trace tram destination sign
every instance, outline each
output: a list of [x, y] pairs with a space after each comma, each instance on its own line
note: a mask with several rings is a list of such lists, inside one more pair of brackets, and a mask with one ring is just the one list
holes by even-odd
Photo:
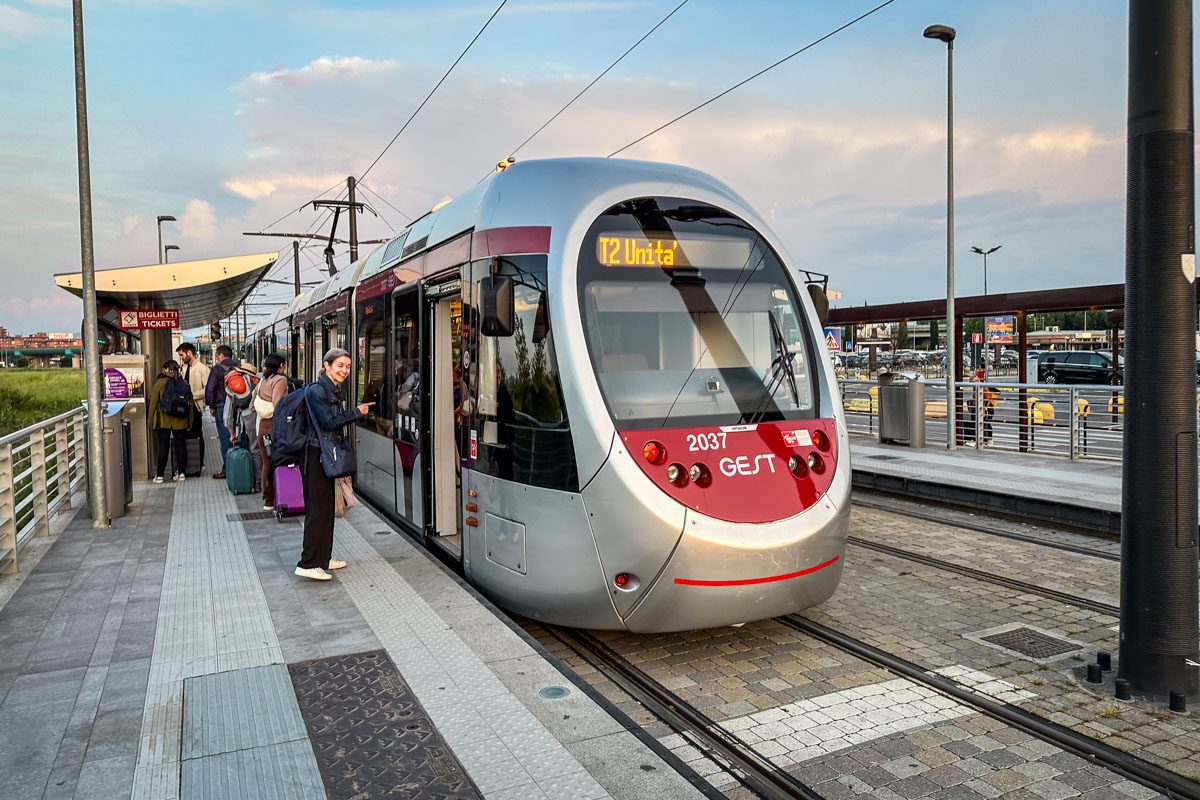
[[136, 310], [119, 310], [119, 324], [121, 329], [176, 329], [180, 327], [179, 310], [155, 310], [140, 309]]
[[751, 241], [730, 236], [720, 237], [683, 236], [676, 237], [623, 233], [602, 233], [597, 238], [597, 258], [601, 265], [608, 267], [637, 267], [717, 269], [742, 269], [751, 258]]

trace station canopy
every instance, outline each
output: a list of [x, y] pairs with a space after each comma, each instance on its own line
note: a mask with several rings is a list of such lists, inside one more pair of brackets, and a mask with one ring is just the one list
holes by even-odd
[[[277, 260], [278, 252], [96, 270], [96, 287], [98, 310], [102, 316], [115, 318], [116, 312], [123, 309], [178, 310], [181, 329], [190, 329], [229, 317]], [[56, 285], [82, 298], [82, 272], [55, 275]]]

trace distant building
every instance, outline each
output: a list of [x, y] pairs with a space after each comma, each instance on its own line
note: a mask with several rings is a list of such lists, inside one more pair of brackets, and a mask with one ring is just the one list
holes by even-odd
[[22, 362], [37, 367], [58, 366], [64, 357], [68, 357], [73, 365], [78, 365], [78, 354], [82, 353], [83, 343], [79, 334], [38, 332], [27, 334], [12, 334], [6, 327], [0, 327], [0, 363], [9, 366]]

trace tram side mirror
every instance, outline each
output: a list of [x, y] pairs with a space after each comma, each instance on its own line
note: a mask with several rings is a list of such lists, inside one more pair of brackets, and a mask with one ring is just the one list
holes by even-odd
[[823, 326], [827, 325], [829, 316], [829, 300], [822, 286], [814, 283], [809, 283], [807, 288], [818, 317]]
[[548, 318], [548, 312], [545, 292], [539, 292], [532, 335], [532, 343], [537, 344], [543, 342], [547, 335], [549, 329]]
[[509, 337], [513, 335], [514, 327], [513, 317], [514, 313], [514, 286], [510, 277], [502, 276], [489, 276], [481, 279], [480, 284], [481, 312], [481, 333], [486, 336]]

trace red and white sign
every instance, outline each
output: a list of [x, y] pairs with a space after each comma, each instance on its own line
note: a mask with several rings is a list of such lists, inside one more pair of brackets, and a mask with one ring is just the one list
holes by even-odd
[[119, 324], [122, 329], [176, 329], [180, 327], [179, 320], [179, 312], [175, 310], [120, 310], [119, 315]]
[[983, 333], [972, 333], [971, 338], [972, 344], [982, 344], [983, 340]]

